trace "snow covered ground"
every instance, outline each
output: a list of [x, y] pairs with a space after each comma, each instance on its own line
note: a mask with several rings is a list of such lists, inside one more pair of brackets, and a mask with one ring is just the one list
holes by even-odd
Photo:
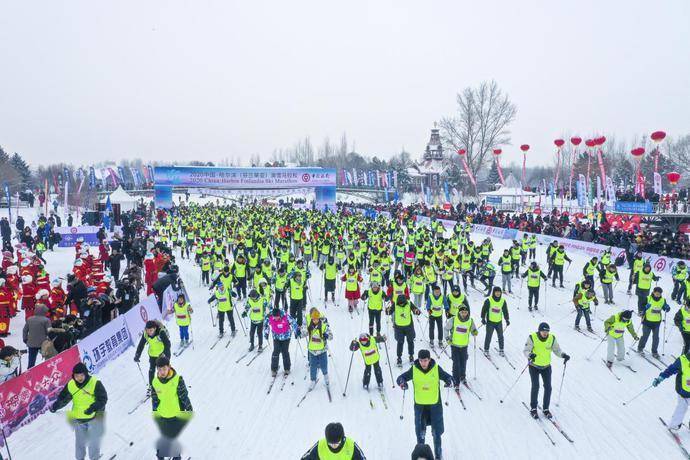
[[[606, 347], [604, 343], [591, 361], [584, 360], [600, 342], [573, 330], [570, 299], [573, 285], [579, 280], [585, 256], [571, 254], [572, 266], [567, 272], [566, 290], [549, 289], [539, 304], [545, 316], [527, 313], [527, 289], [523, 288], [523, 298], [507, 297], [512, 323], [506, 334], [506, 353], [518, 370], [513, 370], [502, 357], [494, 356], [498, 371], [482, 356], [471, 349], [468, 370], [469, 383], [483, 398], [482, 402], [465, 390], [462, 395], [468, 410], [463, 410], [456, 396], [443, 390], [445, 426], [443, 440], [445, 459], [473, 458], [627, 458], [632, 459], [683, 458], [657, 417], [669, 418], [676, 401], [672, 378], [626, 407], [621, 404], [650, 384], [659, 371], [637, 356], [630, 357], [637, 374], [621, 367], [613, 367], [622, 380], [618, 382], [601, 362]], [[333, 401], [329, 404], [322, 379], [300, 408], [296, 407], [308, 384], [306, 361], [292, 340], [291, 352], [293, 371], [283, 391], [279, 390], [280, 378], [268, 396], [270, 347], [249, 366], [235, 362], [246, 350], [249, 343], [238, 324], [238, 334], [226, 349], [224, 340], [213, 350], [209, 349], [217, 334], [210, 321], [207, 288], [199, 286], [199, 269], [185, 260], [179, 264], [194, 307], [193, 324], [194, 347], [171, 362], [188, 384], [195, 417], [181, 437], [188, 456], [200, 459], [296, 459], [322, 435], [327, 422], [342, 421], [347, 434], [357, 441], [369, 459], [406, 459], [415, 444], [412, 394], [408, 394], [401, 414], [402, 391], [392, 385], [384, 351], [382, 361], [388, 409], [384, 408], [376, 391], [366, 392], [360, 387], [363, 365], [360, 353], [355, 354], [346, 398], [342, 396], [350, 355], [348, 343], [367, 327], [364, 315], [349, 317], [340, 291], [340, 307], [324, 307], [319, 294], [321, 273], [312, 266], [311, 303], [326, 313], [335, 337], [331, 347], [333, 358], [329, 360]], [[109, 394], [103, 450], [105, 459], [116, 453], [118, 459], [155, 458], [153, 446], [157, 433], [148, 404], [131, 415], [126, 415], [146, 392], [144, 382], [132, 360], [135, 349], [131, 348], [99, 374]], [[560, 406], [556, 406], [563, 368], [562, 360], [554, 358], [552, 411], [575, 442], [571, 444], [549, 425], [544, 425], [557, 444], [553, 447], [537, 423], [530, 419], [521, 401], [529, 402], [529, 378], [525, 373], [503, 405], [499, 402], [526, 362], [520, 353], [526, 338], [545, 319], [570, 357]], [[63, 412], [46, 414], [8, 438], [14, 459], [73, 458], [73, 435]], [[616, 308], [600, 304], [592, 325], [603, 338], [603, 319], [623, 308], [634, 308], [635, 299], [625, 295], [628, 270], [623, 268], [615, 294]], [[74, 249], [68, 248], [46, 253], [50, 275], [64, 275], [70, 268]], [[677, 309], [674, 304], [669, 317], [669, 336], [664, 361], [671, 362], [670, 354], [679, 354], [682, 341], [670, 319]], [[23, 318], [14, 319], [7, 343], [19, 347]], [[477, 319], [483, 297], [471, 288], [469, 294], [473, 318]], [[416, 350], [425, 346], [429, 331], [417, 328]], [[509, 242], [496, 239], [493, 261]], [[392, 331], [384, 324], [391, 354], [395, 347]], [[443, 355], [439, 364], [450, 373], [452, 368], [450, 359]], [[169, 326], [175, 348], [180, 340], [173, 322]], [[666, 275], [660, 284], [670, 297], [670, 277]], [[544, 247], [538, 248], [538, 261], [545, 267]], [[690, 442], [690, 434], [684, 429], [681, 435]], [[394, 379], [402, 371], [393, 366]]]

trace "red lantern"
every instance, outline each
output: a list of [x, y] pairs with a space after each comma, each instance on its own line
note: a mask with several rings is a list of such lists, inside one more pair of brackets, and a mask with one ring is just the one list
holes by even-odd
[[466, 154], [466, 150], [464, 149], [458, 149], [457, 152], [458, 155], [463, 156]]
[[583, 140], [579, 137], [572, 137], [571, 139], [571, 143], [576, 146], [578, 146], [582, 141]]
[[631, 154], [635, 159], [640, 160], [644, 154], [645, 153], [645, 149], [641, 147], [639, 147], [631, 150]]
[[565, 141], [562, 139], [556, 139], [555, 141], [554, 139], [554, 144], [559, 148], [560, 148], [564, 145]]
[[529, 150], [530, 146], [528, 144], [524, 144], [520, 146], [520, 149], [525, 153]]
[[596, 141], [591, 139], [587, 139], [585, 142], [586, 146], [592, 148], [590, 147], [595, 147], [597, 145]]
[[651, 134], [651, 138], [654, 142], [658, 143], [664, 140], [666, 136], [666, 133], [662, 131], [656, 131]]
[[670, 172], [668, 173], [667, 174], [667, 178], [670, 184], [674, 186], [678, 183], [681, 177], [681, 175], [677, 172]]
[[606, 139], [604, 136], [602, 136], [596, 139], [597, 145], [603, 145], [605, 143]]
[[502, 150], [500, 149], [494, 149], [493, 152], [494, 155], [499, 156], [502, 152]]
[[535, 208], [533, 212], [536, 215], [541, 215], [542, 213], [542, 212], [541, 208]]

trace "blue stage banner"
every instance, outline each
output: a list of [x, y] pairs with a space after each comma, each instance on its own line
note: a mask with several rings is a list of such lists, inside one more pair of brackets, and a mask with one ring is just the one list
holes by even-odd
[[614, 209], [618, 212], [633, 214], [654, 214], [653, 204], [649, 201], [641, 202], [634, 202], [616, 201]]

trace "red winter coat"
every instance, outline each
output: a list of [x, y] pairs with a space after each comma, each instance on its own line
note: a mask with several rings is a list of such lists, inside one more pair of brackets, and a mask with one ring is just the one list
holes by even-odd
[[[345, 294], [345, 298], [349, 300], [357, 300], [361, 297], [359, 283], [363, 282], [363, 278], [360, 276], [362, 275], [357, 274], [357, 282], [358, 280], [357, 289], [354, 291], [348, 291], [346, 288]], [[341, 277], [341, 281], [346, 282], [347, 276], [348, 275], [344, 275]]]

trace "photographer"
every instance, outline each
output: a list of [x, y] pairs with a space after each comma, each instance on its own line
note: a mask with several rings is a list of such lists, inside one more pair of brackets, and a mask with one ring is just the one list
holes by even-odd
[[135, 305], [139, 303], [139, 295], [134, 285], [133, 286], [128, 277], [125, 277], [116, 283], [117, 290], [116, 291], [114, 301], [114, 305], [117, 309], [120, 315], [124, 314], [128, 311]]

